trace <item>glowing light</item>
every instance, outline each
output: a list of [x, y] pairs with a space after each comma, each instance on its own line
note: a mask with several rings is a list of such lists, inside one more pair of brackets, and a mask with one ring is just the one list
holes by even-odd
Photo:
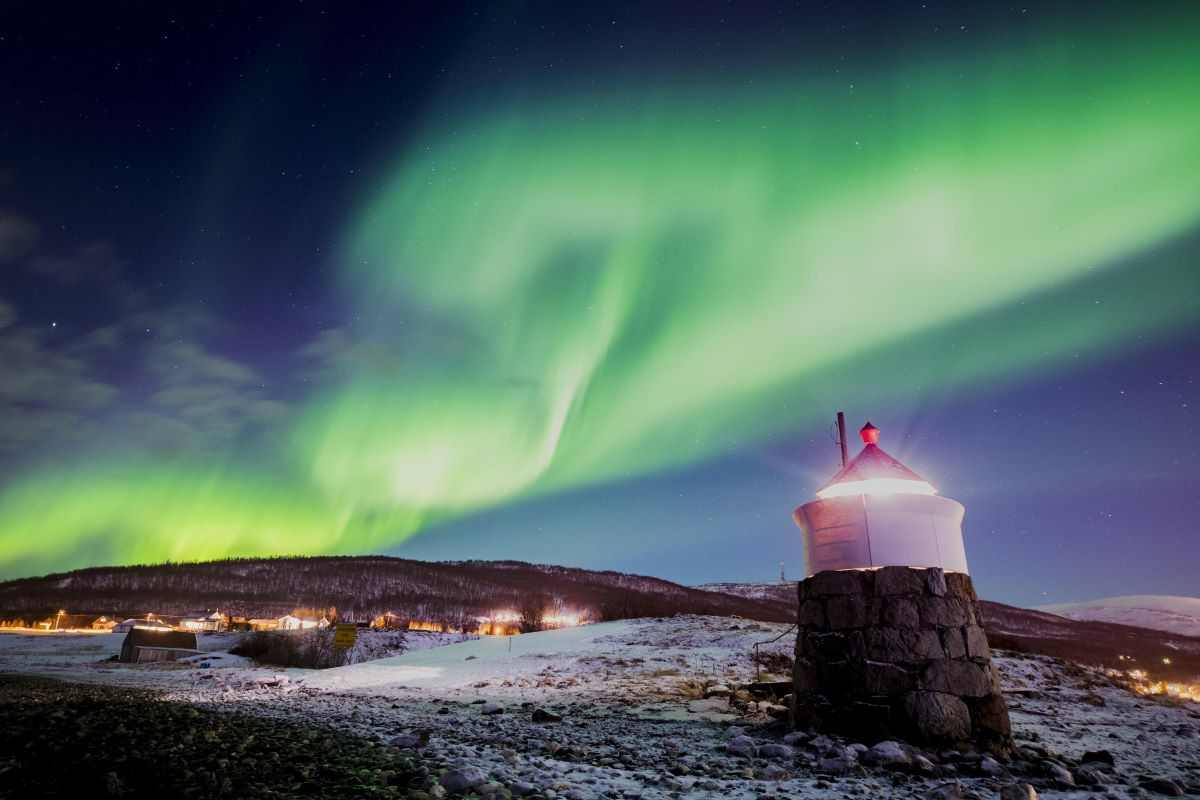
[[857, 495], [883, 496], [901, 494], [934, 495], [938, 492], [932, 485], [925, 481], [883, 478], [845, 482], [832, 485], [816, 493], [821, 499]]

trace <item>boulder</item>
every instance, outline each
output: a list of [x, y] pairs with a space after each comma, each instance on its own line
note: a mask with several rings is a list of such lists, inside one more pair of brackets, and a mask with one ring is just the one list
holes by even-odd
[[962, 741], [968, 739], [971, 733], [971, 720], [970, 713], [965, 703], [957, 697], [936, 692], [924, 691], [913, 691], [905, 696], [905, 709], [919, 737], [928, 740]]
[[924, 794], [925, 800], [965, 800], [965, 796], [962, 785], [956, 781], [938, 785]]
[[498, 704], [491, 702], [486, 702], [481, 705], [480, 712], [483, 715], [495, 715], [504, 713], [504, 708]]
[[1166, 796], [1184, 796], [1185, 792], [1179, 785], [1172, 780], [1164, 777], [1156, 777], [1143, 781], [1139, 784], [1141, 788], [1154, 793]]
[[539, 708], [535, 708], [531, 715], [531, 721], [540, 724], [561, 722], [562, 718], [561, 716], [546, 710]]
[[865, 762], [893, 768], [907, 766], [912, 763], [912, 757], [897, 741], [886, 740], [878, 743], [868, 750], [864, 758]]
[[1039, 795], [1032, 785], [1025, 783], [1013, 783], [1002, 787], [999, 793], [999, 800], [1038, 800]]
[[745, 758], [752, 758], [756, 756], [758, 748], [755, 740], [750, 737], [743, 735], [736, 735], [726, 742], [725, 748], [729, 752], [734, 755]]
[[758, 748], [758, 755], [763, 758], [772, 759], [784, 759], [789, 760], [794, 757], [795, 753], [794, 749], [790, 746], [786, 744], [774, 743], [766, 743]]
[[486, 777], [480, 768], [472, 766], [462, 766], [449, 769], [441, 776], [439, 783], [447, 792], [463, 794], [485, 783]]

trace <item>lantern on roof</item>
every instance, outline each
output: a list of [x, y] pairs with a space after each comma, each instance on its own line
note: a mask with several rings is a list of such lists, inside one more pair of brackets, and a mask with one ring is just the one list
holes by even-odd
[[879, 447], [880, 430], [869, 422], [859, 431], [864, 444], [862, 451], [846, 464], [817, 494], [818, 498], [795, 509], [792, 517], [803, 532], [808, 576], [827, 570], [866, 569], [884, 566], [938, 567], [950, 572], [968, 573], [961, 527], [965, 509], [959, 502], [938, 495], [935, 487]]

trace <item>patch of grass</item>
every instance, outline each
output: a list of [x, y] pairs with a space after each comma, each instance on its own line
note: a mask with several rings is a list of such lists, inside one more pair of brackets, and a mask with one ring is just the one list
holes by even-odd
[[0, 675], [0, 798], [71, 797], [154, 798], [400, 798], [421, 782], [426, 770], [417, 760], [374, 742], [317, 726], [305, 726], [242, 714], [218, 712], [184, 703], [166, 701], [153, 691], [63, 683], [46, 679]]

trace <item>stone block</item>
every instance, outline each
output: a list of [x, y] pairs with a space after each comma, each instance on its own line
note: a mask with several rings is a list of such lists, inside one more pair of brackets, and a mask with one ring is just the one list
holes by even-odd
[[926, 626], [951, 627], [960, 627], [966, 625], [970, 620], [967, 603], [959, 598], [926, 596], [917, 601], [922, 624]]
[[996, 742], [1011, 744], [1011, 724], [1006, 703], [1001, 693], [997, 692], [976, 700], [969, 701], [969, 708], [973, 727], [977, 735]]
[[843, 595], [867, 594], [865, 583], [864, 572], [859, 570], [831, 570], [818, 573], [808, 579], [808, 597], [825, 597]]
[[941, 630], [942, 643], [947, 656], [952, 659], [959, 659], [967, 657], [967, 646], [964, 637], [963, 629], [955, 627]]
[[827, 633], [809, 633], [806, 638], [805, 647], [806, 652], [811, 653], [814, 660], [835, 661], [845, 661], [850, 654], [847, 637], [839, 632], [831, 632]]
[[972, 722], [969, 709], [962, 700], [951, 695], [926, 691], [914, 691], [906, 695], [904, 701], [904, 711], [917, 735], [923, 740], [953, 742], [970, 739]]
[[879, 596], [921, 594], [925, 592], [925, 585], [924, 571], [908, 567], [896, 566], [886, 566], [877, 570], [875, 576], [875, 594]]
[[966, 641], [967, 653], [971, 658], [990, 659], [990, 648], [983, 628], [976, 625], [969, 625], [964, 629]]
[[813, 597], [800, 602], [798, 617], [798, 625], [820, 628], [825, 628], [827, 624], [825, 609], [825, 602], [821, 599]]
[[925, 569], [925, 588], [928, 594], [936, 596], [942, 596], [946, 594], [948, 590], [944, 570], [938, 567], [934, 567]]
[[888, 597], [884, 598], [878, 598], [880, 622], [885, 626], [897, 628], [907, 628], [914, 629], [920, 627], [920, 619], [916, 603], [910, 599], [899, 597]]
[[868, 598], [862, 595], [845, 595], [831, 597], [827, 600], [825, 609], [829, 627], [833, 630], [842, 630], [852, 628], [860, 628], [874, 623], [873, 607], [869, 602]]
[[917, 630], [894, 628], [874, 628], [864, 632], [867, 655], [871, 660], [899, 664], [920, 664], [930, 660], [940, 660], [946, 658], [940, 639], [936, 630]]
[[977, 601], [972, 582], [969, 576], [963, 573], [953, 572], [945, 574], [945, 579], [947, 586], [947, 595], [972, 602]]
[[887, 696], [901, 694], [916, 688], [916, 676], [911, 672], [900, 666], [883, 662], [867, 661], [862, 665], [861, 672], [862, 687], [866, 694]]
[[924, 689], [954, 695], [960, 697], [981, 698], [991, 694], [992, 688], [990, 670], [967, 660], [943, 660], [930, 663], [924, 670], [921, 677], [921, 684]]
[[805, 693], [815, 691], [819, 688], [816, 668], [813, 662], [806, 658], [800, 657], [795, 660], [793, 671], [793, 681], [794, 693]]

